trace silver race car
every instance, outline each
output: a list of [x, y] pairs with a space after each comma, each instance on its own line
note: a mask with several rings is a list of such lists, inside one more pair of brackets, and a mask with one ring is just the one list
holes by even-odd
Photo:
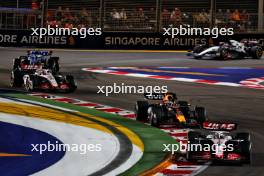
[[263, 48], [259, 45], [257, 41], [251, 41], [245, 40], [241, 42], [239, 42], [235, 40], [230, 40], [227, 42], [220, 42], [219, 46], [206, 47], [205, 45], [198, 45], [194, 47], [193, 51], [188, 53], [189, 56], [193, 56], [196, 59], [200, 59], [206, 57], [215, 58], [224, 60], [231, 59], [238, 59], [249, 58], [260, 59], [262, 56], [263, 52]]

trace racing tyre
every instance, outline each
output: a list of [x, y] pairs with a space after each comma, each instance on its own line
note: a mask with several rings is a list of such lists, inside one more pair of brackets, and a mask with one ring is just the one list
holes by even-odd
[[51, 59], [53, 59], [55, 63], [55, 66], [56, 72], [59, 72], [60, 68], [59, 63], [59, 57], [51, 57]]
[[193, 142], [195, 141], [195, 138], [197, 138], [201, 136], [201, 133], [196, 131], [189, 131], [188, 134], [188, 141]]
[[219, 51], [220, 55], [220, 59], [227, 60], [228, 58], [229, 53], [227, 49], [225, 48], [220, 48]]
[[242, 156], [243, 156], [245, 157], [243, 161], [242, 162], [246, 164], [250, 164], [251, 162], [251, 143], [248, 141], [243, 141], [245, 142], [241, 142], [241, 152]]
[[70, 87], [68, 92], [74, 92], [77, 88], [77, 86], [73, 76], [71, 75], [66, 75], [66, 81], [69, 83]]
[[253, 58], [256, 59], [261, 59], [263, 53], [263, 49], [261, 47], [257, 46], [253, 46], [251, 49], [251, 53]]
[[206, 113], [206, 109], [203, 107], [195, 107], [195, 115], [197, 119], [197, 121], [201, 124], [206, 121], [207, 114]]
[[150, 118], [150, 122], [151, 126], [158, 127], [160, 126], [161, 119], [165, 116], [165, 114], [162, 107], [158, 106], [159, 107], [152, 107], [151, 117]]
[[180, 104], [180, 109], [181, 111], [184, 115], [185, 116], [187, 117], [190, 111], [189, 104], [187, 101], [178, 101], [179, 106]]
[[20, 71], [17, 70], [15, 70], [11, 72], [10, 83], [10, 87], [20, 87], [22, 84], [21, 80], [23, 80], [18, 77], [20, 76], [18, 72]]
[[[197, 45], [199, 46], [195, 46], [193, 50], [193, 53], [198, 54], [205, 50], [205, 46], [203, 45]], [[194, 55], [195, 60], [196, 59], [200, 59], [201, 57], [202, 56], [198, 56]]]
[[15, 58], [13, 62], [13, 69], [18, 69], [19, 68], [21, 63], [21, 59], [19, 58]]
[[[196, 139], [194, 138], [199, 138], [201, 135], [201, 133], [196, 131], [189, 131], [188, 134], [188, 144], [190, 145], [192, 144], [196, 144]], [[186, 159], [189, 161], [194, 161], [194, 159], [192, 157], [192, 153], [193, 155], [194, 151], [186, 151]]]
[[58, 62], [59, 58], [57, 57], [52, 57], [48, 59], [47, 62], [47, 68], [51, 70], [52, 70], [53, 73], [55, 73], [59, 72], [59, 63]]
[[241, 147], [240, 145], [241, 149], [241, 154], [246, 158], [243, 161], [243, 163], [248, 164], [250, 164], [251, 160], [251, 140], [250, 135], [251, 134], [247, 133], [243, 132], [245, 133], [238, 133], [236, 134], [236, 138], [240, 140], [245, 140], [240, 143]]
[[237, 133], [236, 136], [237, 139], [241, 139], [247, 141], [251, 141], [250, 134], [248, 133], [243, 132], [241, 133]]
[[26, 80], [24, 82], [24, 87], [25, 91], [30, 92], [34, 90], [34, 77], [30, 77], [29, 75], [25, 75], [26, 79], [25, 77]]
[[147, 101], [137, 101], [135, 106], [135, 110], [136, 120], [140, 121], [144, 121], [146, 120], [148, 115], [147, 112], [149, 105]]

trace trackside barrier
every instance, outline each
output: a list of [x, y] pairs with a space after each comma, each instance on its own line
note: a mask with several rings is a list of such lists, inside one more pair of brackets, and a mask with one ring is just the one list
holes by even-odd
[[203, 44], [208, 45], [217, 44], [221, 41], [226, 41], [229, 39], [241, 40], [245, 39], [254, 40], [258, 40], [261, 45], [264, 46], [264, 35], [259, 33], [253, 34], [236, 34], [227, 37], [221, 36], [217, 38], [213, 38], [209, 36], [175, 36], [173, 39], [169, 36], [164, 36], [163, 33], [131, 33], [121, 32], [117, 33], [113, 32], [103, 32], [102, 35], [90, 35], [85, 38], [81, 38], [81, 36], [44, 36], [41, 38], [36, 35], [31, 35], [33, 30], [0, 30], [0, 46], [9, 47], [9, 46], [20, 47], [27, 47], [50, 48], [69, 48], [92, 49], [128, 49], [161, 50], [187, 50], [192, 49], [195, 45], [199, 44]]

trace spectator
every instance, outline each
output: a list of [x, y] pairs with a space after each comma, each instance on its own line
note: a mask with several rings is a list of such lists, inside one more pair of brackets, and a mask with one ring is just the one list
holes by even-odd
[[222, 9], [218, 9], [217, 13], [216, 14], [216, 19], [215, 24], [218, 26], [224, 24], [224, 18], [225, 14], [223, 13]]
[[37, 0], [32, 0], [31, 6], [32, 10], [39, 10], [39, 6], [37, 2]]
[[139, 8], [138, 15], [138, 16], [141, 22], [142, 21], [146, 21], [144, 20], [148, 18], [145, 14], [143, 8]]
[[231, 17], [231, 21], [232, 20], [236, 22], [239, 22], [240, 20], [240, 11], [239, 13], [238, 9], [234, 9], [236, 10], [232, 13]]
[[80, 23], [88, 26], [92, 25], [92, 20], [91, 13], [86, 10], [86, 8], [83, 8], [80, 13]]
[[113, 9], [112, 18], [115, 20], [120, 20], [120, 13], [115, 9]]
[[121, 19], [120, 14], [116, 9], [113, 9], [111, 13], [111, 15], [114, 26], [115, 27], [119, 26], [120, 20]]
[[171, 21], [174, 26], [178, 26], [178, 25], [182, 24], [182, 14], [180, 10], [181, 9], [175, 8], [174, 11], [172, 11], [170, 18]]
[[230, 9], [227, 9], [225, 14], [224, 15], [224, 21], [228, 26], [230, 23], [231, 17], [231, 13]]
[[63, 11], [61, 6], [59, 6], [55, 13], [55, 17], [57, 21], [61, 21], [63, 16]]
[[243, 26], [244, 30], [247, 30], [249, 26], [250, 25], [251, 25], [248, 12], [245, 10], [243, 10], [240, 16], [242, 24], [242, 28]]
[[122, 8], [120, 14], [120, 19], [123, 20], [127, 20], [127, 16], [126, 12], [124, 8]]
[[65, 21], [69, 21], [73, 19], [73, 17], [71, 13], [69, 8], [66, 8], [63, 14], [63, 17]]
[[155, 8], [150, 8], [150, 9], [147, 14], [148, 20], [149, 20], [149, 24], [148, 24], [150, 28], [154, 28], [156, 24], [156, 13]]
[[169, 25], [170, 16], [170, 12], [166, 9], [163, 9], [163, 11], [161, 15], [162, 24], [164, 27], [168, 27]]
[[205, 11], [207, 10], [203, 9], [202, 12], [199, 13], [196, 20], [197, 20], [198, 25], [201, 27], [208, 27], [209, 23], [209, 14]]
[[120, 14], [120, 21], [122, 26], [125, 26], [127, 18], [127, 14], [124, 8], [122, 8]]
[[230, 21], [233, 27], [234, 28], [238, 30], [240, 30], [240, 26], [241, 28], [240, 23], [240, 19], [241, 21], [240, 15], [240, 11], [239, 13], [238, 9], [234, 9], [236, 10], [231, 14], [231, 21]]
[[142, 28], [143, 27], [144, 28], [148, 26], [147, 22], [146, 24], [147, 21], [146, 20], [148, 19], [148, 15], [147, 17], [143, 9], [144, 8], [139, 8], [138, 14], [139, 22], [138, 26], [139, 25], [138, 27]]

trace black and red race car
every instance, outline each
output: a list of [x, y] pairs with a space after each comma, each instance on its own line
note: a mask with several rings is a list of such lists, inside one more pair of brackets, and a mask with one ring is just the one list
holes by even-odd
[[196, 106], [192, 109], [191, 106], [187, 101], [178, 101], [175, 93], [167, 93], [163, 94], [145, 94], [145, 98], [149, 100], [155, 100], [159, 102], [152, 103], [149, 101], [137, 101], [135, 107], [135, 112], [137, 120], [149, 123], [153, 126], [158, 127], [162, 125], [171, 125], [181, 127], [200, 127], [201, 124], [207, 120], [206, 110], [204, 107]]
[[190, 131], [188, 134], [188, 149], [186, 155], [187, 160], [192, 161], [197, 161], [201, 160], [206, 161], [228, 161], [236, 163], [245, 163], [249, 164], [251, 161], [251, 141], [249, 133], [245, 132], [231, 133], [237, 128], [237, 124], [233, 123], [206, 122], [202, 125], [205, 131]]

